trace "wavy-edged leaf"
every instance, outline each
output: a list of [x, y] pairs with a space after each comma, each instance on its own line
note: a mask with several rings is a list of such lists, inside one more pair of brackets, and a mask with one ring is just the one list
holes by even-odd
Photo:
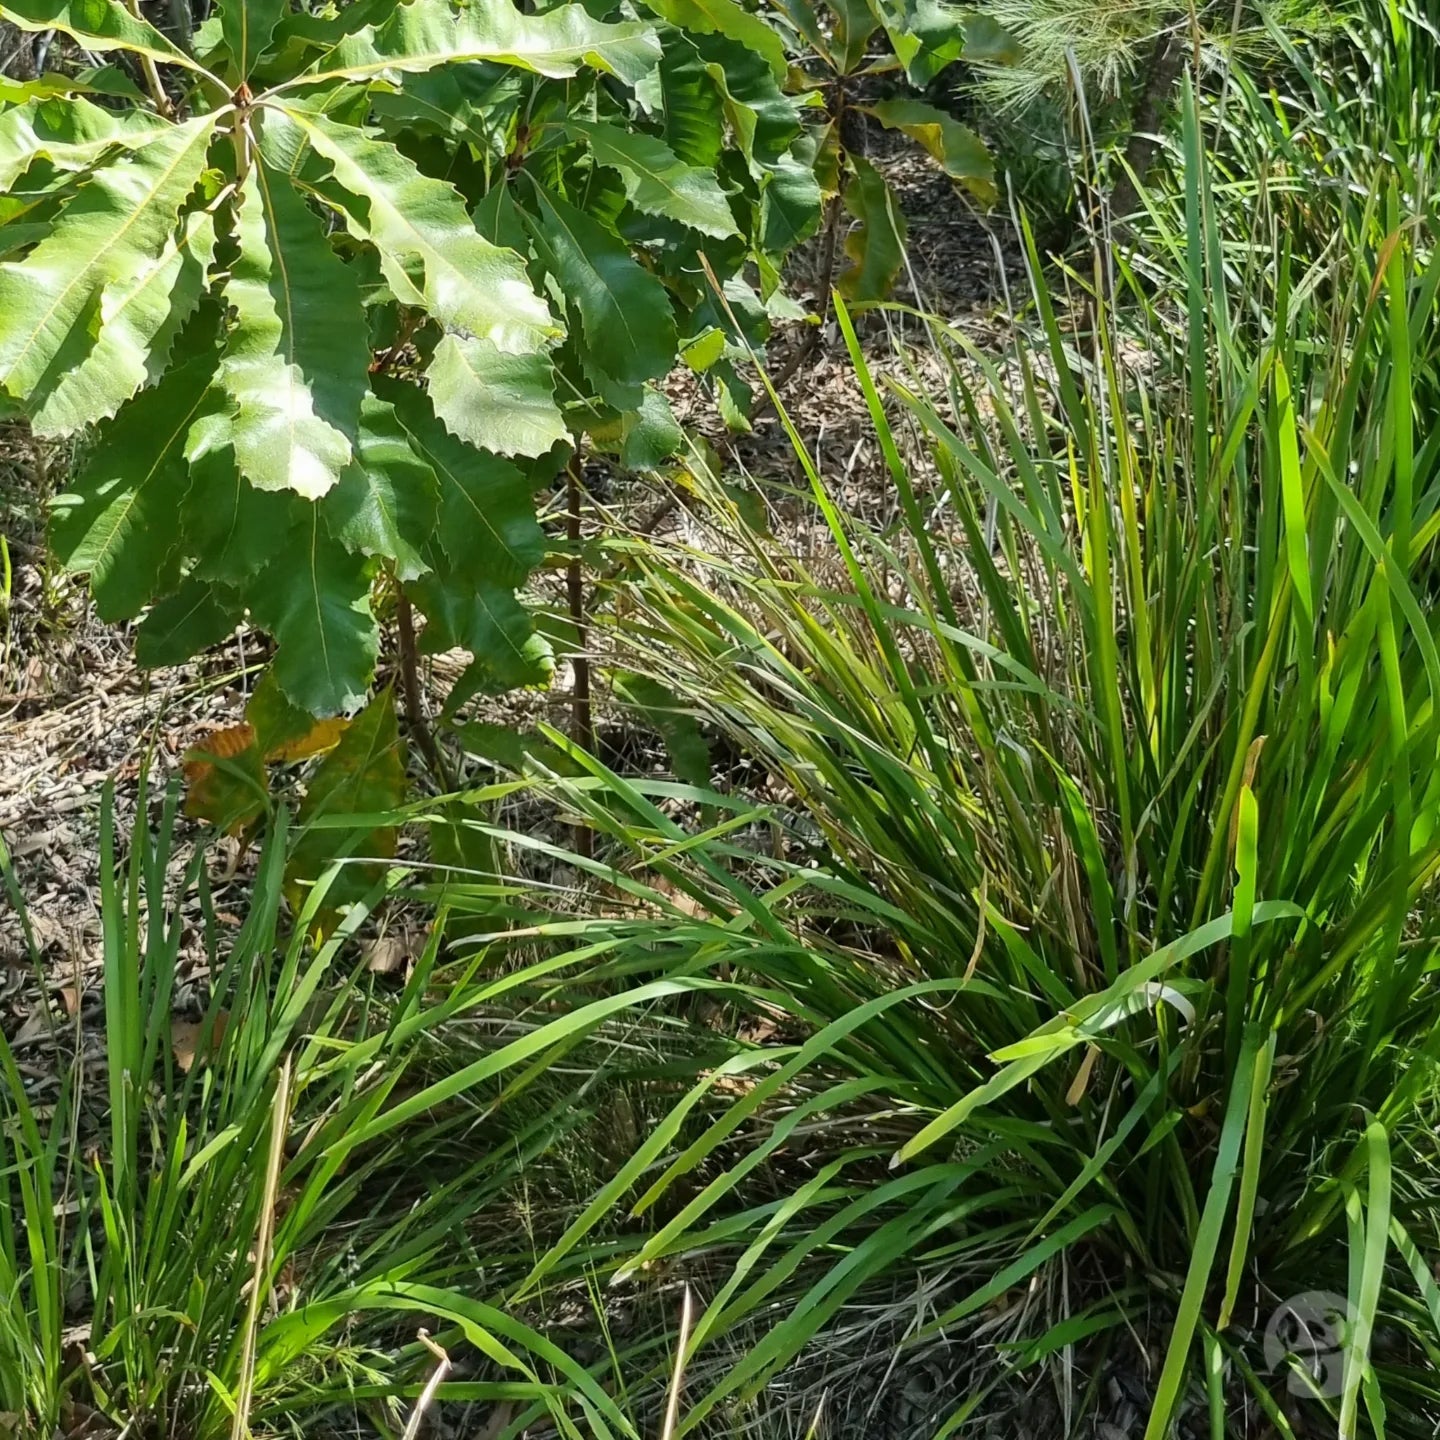
[[251, 725], [244, 723], [210, 731], [185, 752], [183, 770], [186, 787], [184, 812], [188, 817], [204, 820], [225, 831], [236, 834], [265, 811], [268, 789], [263, 760]]
[[493, 244], [513, 250], [523, 256], [528, 256], [530, 251], [529, 237], [508, 185], [494, 185], [473, 209], [473, 218], [480, 233]]
[[83, 49], [94, 52], [121, 49], [194, 70], [202, 68], [146, 20], [132, 13], [118, 0], [4, 0], [0, 5], [0, 17], [23, 30], [35, 32], [58, 30], [77, 40]]
[[465, 0], [458, 8], [445, 0], [413, 0], [397, 7], [383, 24], [365, 28], [344, 39], [295, 83], [319, 83], [337, 79], [362, 80], [391, 73], [422, 71], [450, 64], [486, 60], [514, 66], [551, 78], [569, 78], [586, 66], [611, 73], [632, 86], [658, 63], [661, 48], [652, 26], [638, 22], [607, 23], [596, 19], [579, 3], [564, 4], [540, 14], [523, 14], [508, 0]]
[[451, 711], [476, 692], [498, 694], [517, 687], [545, 685], [553, 673], [553, 659], [548, 643], [535, 633], [532, 618], [510, 588], [492, 583], [456, 583], [439, 570], [406, 587], [414, 602], [428, 620], [420, 646], [428, 654], [459, 648], [475, 657], [446, 706]]
[[541, 354], [511, 354], [500, 351], [487, 340], [449, 334], [439, 342], [425, 374], [434, 411], [452, 433], [469, 444], [504, 455], [540, 456], [568, 436], [554, 396], [555, 376], [548, 356]]
[[499, 157], [505, 153], [506, 127], [511, 108], [530, 82], [521, 72], [488, 64], [455, 64], [441, 69], [406, 75], [398, 91], [377, 90], [372, 96], [372, 110], [388, 134], [397, 135], [410, 130], [465, 142], [481, 153]]
[[903, 213], [883, 176], [863, 157], [851, 156], [853, 172], [844, 190], [844, 205], [857, 222], [845, 241], [845, 252], [851, 263], [839, 278], [838, 287], [846, 297], [859, 300], [878, 300], [886, 295], [903, 265], [907, 228]]
[[390, 559], [400, 580], [415, 579], [429, 567], [420, 553], [434, 531], [438, 505], [437, 482], [433, 469], [413, 448], [391, 405], [368, 394], [362, 407], [356, 458], [323, 504], [330, 531], [351, 551]]
[[723, 149], [725, 114], [723, 102], [698, 50], [688, 35], [671, 29], [662, 37], [663, 51], [658, 69], [637, 91], [637, 96], [660, 119], [664, 138], [681, 161], [701, 168], [712, 169], [718, 164]]
[[571, 120], [562, 127], [572, 137], [588, 145], [594, 162], [618, 172], [630, 203], [644, 213], [667, 217], [714, 238], [726, 238], [739, 233], [727, 201], [713, 172], [684, 164], [659, 137], [602, 122]]
[[252, 165], [241, 192], [237, 227], [239, 246], [224, 293], [236, 316], [220, 371], [220, 382], [234, 405], [231, 441], [241, 474], [260, 490], [289, 489], [314, 500], [333, 487], [350, 460], [367, 382], [368, 337], [357, 280], [330, 247], [320, 223], [283, 172], [275, 171], [260, 154]]
[[776, 162], [801, 134], [802, 126], [798, 106], [781, 88], [763, 59], [742, 45], [719, 35], [695, 37], [694, 44], [719, 95], [742, 152], [753, 168]]
[[144, 110], [110, 110], [83, 99], [35, 98], [0, 112], [0, 191], [7, 191], [37, 158], [46, 159], [57, 171], [76, 172], [94, 165], [112, 146], [135, 149], [169, 129], [168, 123]]
[[309, 504], [302, 521], [278, 542], [273, 562], [254, 579], [247, 594], [253, 617], [279, 642], [274, 664], [278, 684], [293, 703], [318, 717], [356, 709], [366, 694], [378, 652], [378, 632], [369, 604], [370, 576], [368, 561], [347, 551], [323, 526], [318, 505]]
[[351, 233], [376, 245], [386, 279], [401, 302], [423, 306], [441, 323], [490, 341], [498, 350], [519, 354], [542, 349], [556, 332], [544, 301], [534, 292], [520, 257], [485, 240], [476, 229], [458, 193], [450, 185], [424, 175], [392, 145], [356, 127], [341, 125], [317, 113], [291, 108], [284, 112], [320, 155], [332, 164], [338, 186], [366, 202], [345, 212]]
[[761, 217], [760, 248], [771, 255], [784, 255], [814, 234], [819, 224], [822, 205], [821, 191], [812, 166], [805, 163], [793, 154], [786, 154], [767, 171], [761, 184]]
[[269, 44], [273, 33], [286, 9], [286, 0], [219, 0], [218, 13], [221, 36], [229, 55], [232, 79], [239, 81], [247, 80], [253, 72], [258, 60]]
[[788, 66], [784, 43], [778, 32], [762, 19], [746, 10], [734, 0], [644, 0], [649, 8], [682, 30], [702, 34], [720, 34], [763, 58], [776, 81], [784, 81]]
[[985, 11], [973, 11], [966, 14], [964, 21], [964, 42], [962, 56], [969, 64], [1015, 65], [1023, 58], [1024, 48], [1020, 40]]
[[188, 551], [196, 557], [192, 571], [201, 578], [232, 584], [244, 583], [272, 561], [277, 540], [303, 519], [307, 504], [291, 491], [260, 491], [240, 476], [230, 444], [232, 429], [223, 394], [215, 388], [192, 426], [186, 444], [192, 481], [180, 511]]
[[318, 721], [291, 703], [280, 688], [273, 671], [267, 668], [245, 706], [245, 721], [253, 730], [257, 749], [267, 762], [293, 764], [333, 748], [352, 722], [342, 717], [330, 717]]
[[80, 363], [91, 348], [105, 287], [129, 281], [163, 250], [175, 229], [179, 209], [199, 179], [215, 118], [206, 116], [169, 128], [131, 156], [125, 156], [100, 171], [61, 212], [51, 233], [21, 261], [0, 264], [0, 383], [19, 399], [42, 400], [68, 369]]
[[880, 27], [880, 22], [868, 0], [825, 0], [835, 19], [831, 51], [837, 69], [844, 75], [852, 74], [865, 58], [870, 39]]
[[886, 128], [897, 129], [919, 143], [941, 166], [949, 177], [964, 185], [984, 203], [993, 203], [997, 196], [992, 155], [978, 135], [942, 110], [918, 100], [899, 98], [879, 102], [863, 108]]
[[466, 586], [488, 581], [508, 586], [519, 584], [544, 556], [545, 537], [535, 516], [531, 483], [515, 465], [478, 450], [455, 438], [436, 418], [425, 394], [412, 385], [394, 380], [376, 387], [380, 396], [391, 404], [416, 453], [431, 467], [439, 487], [438, 546], [447, 559], [452, 573], [461, 577]]
[[143, 104], [147, 97], [129, 76], [116, 65], [105, 65], [91, 70], [74, 74], [47, 72], [26, 81], [0, 76], [0, 102], [18, 104], [38, 99], [42, 100], [62, 96], [102, 95], [131, 100]]
[[213, 357], [203, 352], [169, 372], [158, 386], [145, 392], [102, 430], [90, 459], [69, 488], [56, 497], [52, 507], [51, 543], [67, 569], [89, 574], [99, 613], [108, 621], [135, 617], [161, 585], [180, 538], [179, 508], [190, 479], [184, 451], [189, 426], [206, 401], [213, 372]]
[[194, 211], [183, 217], [164, 249], [129, 278], [108, 286], [101, 295], [98, 334], [92, 348], [77, 365], [66, 371], [33, 412], [33, 423], [39, 433], [69, 433], [94, 420], [109, 417], [145, 384], [154, 382], [164, 371], [174, 340], [207, 291], [216, 242], [214, 219], [208, 211]]
[[665, 287], [631, 257], [628, 246], [581, 211], [536, 186], [539, 216], [525, 215], [541, 257], [566, 297], [579, 311], [586, 358], [606, 376], [622, 384], [635, 384], [664, 375], [672, 366], [678, 342], [672, 309]]
[[179, 665], [225, 639], [234, 629], [243, 612], [243, 606], [233, 591], [191, 575], [185, 578], [176, 590], [155, 603], [136, 630], [135, 653], [137, 663], [146, 668]]
[[658, 468], [678, 453], [684, 441], [684, 434], [665, 396], [653, 387], [645, 386], [640, 404], [636, 408], [621, 415], [609, 424], [591, 429], [591, 439], [598, 447], [618, 455], [621, 465], [630, 470], [650, 470]]

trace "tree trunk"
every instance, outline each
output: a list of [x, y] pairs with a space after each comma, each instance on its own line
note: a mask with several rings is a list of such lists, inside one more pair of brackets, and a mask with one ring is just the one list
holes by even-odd
[[1143, 184], [1158, 148], [1158, 130], [1169, 105], [1184, 64], [1184, 46], [1180, 33], [1171, 27], [1157, 37], [1147, 66], [1148, 74], [1135, 104], [1124, 158], [1129, 169], [1122, 172], [1111, 194], [1110, 208], [1113, 217], [1121, 218], [1133, 212], [1138, 202], [1137, 182]]

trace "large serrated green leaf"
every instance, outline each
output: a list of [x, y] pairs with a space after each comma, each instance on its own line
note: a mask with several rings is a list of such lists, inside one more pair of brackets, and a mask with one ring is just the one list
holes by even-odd
[[53, 548], [69, 570], [89, 574], [99, 613], [107, 620], [122, 620], [138, 614], [164, 580], [167, 564], [180, 539], [179, 508], [190, 478], [184, 452], [187, 431], [206, 399], [213, 372], [213, 357], [203, 352], [171, 370], [157, 387], [146, 391], [101, 431], [90, 459], [69, 488], [54, 500], [50, 531]]
[[623, 242], [582, 212], [536, 186], [538, 216], [526, 215], [542, 260], [559, 282], [564, 295], [579, 311], [586, 356], [603, 374], [623, 384], [635, 384], [664, 375], [673, 365], [678, 342], [671, 305], [663, 285], [634, 260]]
[[192, 480], [180, 513], [188, 552], [196, 556], [194, 572], [203, 578], [237, 585], [250, 579], [271, 561], [277, 541], [304, 517], [306, 504], [292, 491], [258, 491], [239, 474], [230, 445], [231, 427], [222, 393], [214, 389], [190, 430], [186, 445]]
[[0, 192], [7, 191], [36, 159], [45, 158], [57, 171], [75, 172], [93, 166], [112, 146], [134, 150], [170, 128], [165, 121], [143, 110], [111, 110], [83, 99], [37, 98], [0, 112]]
[[378, 90], [372, 94], [372, 110], [388, 135], [404, 134], [407, 130], [429, 133], [473, 146], [478, 154], [504, 155], [511, 108], [529, 82], [524, 73], [487, 64], [454, 64], [441, 69], [405, 75], [398, 91]]
[[637, 96], [661, 118], [664, 138], [681, 161], [702, 168], [714, 168], [719, 162], [725, 138], [725, 113], [722, 99], [693, 40], [678, 30], [669, 30], [663, 37], [663, 53], [657, 72], [641, 87], [637, 87]]
[[674, 456], [684, 443], [684, 434], [665, 396], [653, 387], [645, 386], [639, 406], [612, 421], [591, 430], [591, 439], [598, 448], [617, 455], [623, 468], [640, 471], [656, 469]]
[[220, 382], [234, 405], [231, 442], [241, 474], [260, 490], [291, 489], [314, 500], [334, 486], [350, 459], [366, 384], [368, 341], [358, 282], [330, 248], [320, 224], [283, 172], [273, 170], [259, 154], [241, 191], [237, 228], [239, 248], [224, 292], [237, 317], [220, 370]]
[[163, 251], [175, 228], [179, 209], [200, 178], [215, 117], [205, 116], [168, 129], [138, 151], [102, 169], [62, 211], [51, 233], [21, 261], [0, 263], [0, 384], [15, 396], [36, 406], [58, 383], [66, 370], [80, 363], [91, 350], [105, 287], [126, 282]]
[[[942, 0], [902, 0], [898, 3], [879, 0], [879, 8], [889, 39], [912, 85], [923, 90], [947, 67], [961, 58], [987, 58], [970, 54], [970, 28], [977, 12], [960, 9]], [[983, 17], [996, 30], [1000, 29], [987, 17]]]
[[840, 74], [847, 75], [852, 74], [866, 57], [869, 40], [880, 27], [880, 22], [868, 0], [825, 0], [834, 17], [834, 33], [831, 51]]
[[194, 70], [202, 68], [144, 19], [131, 13], [119, 0], [4, 0], [0, 5], [0, 17], [23, 30], [38, 32], [58, 30], [72, 37], [86, 50], [100, 52], [121, 49]]
[[534, 292], [520, 257], [485, 240], [476, 230], [458, 193], [450, 185], [424, 175], [392, 145], [352, 126], [341, 125], [317, 113], [291, 108], [284, 112], [334, 170], [335, 182], [365, 203], [345, 212], [352, 233], [376, 245], [387, 280], [401, 302], [423, 306], [441, 323], [489, 341], [499, 350], [517, 354], [543, 349], [556, 332], [544, 301]]
[[186, 578], [174, 592], [160, 600], [150, 609], [136, 632], [135, 650], [137, 663], [145, 667], [179, 665], [221, 641], [233, 630], [244, 609], [233, 591], [192, 576]]
[[277, 681], [292, 702], [315, 716], [325, 716], [352, 710], [362, 702], [371, 679], [378, 650], [378, 631], [369, 605], [369, 565], [362, 557], [352, 555], [325, 530], [317, 504], [308, 504], [303, 521], [277, 542], [274, 560], [251, 583], [247, 597], [253, 617], [280, 645], [274, 663]]
[[789, 68], [784, 43], [776, 30], [759, 17], [750, 13], [734, 0], [644, 0], [648, 7], [682, 30], [703, 34], [711, 33], [723, 35], [763, 58], [777, 81], [783, 81]]
[[697, 36], [694, 43], [719, 94], [742, 153], [753, 168], [777, 161], [800, 135], [802, 127], [799, 110], [794, 100], [784, 93], [762, 58], [725, 36]]
[[907, 225], [898, 204], [883, 176], [863, 157], [851, 155], [853, 172], [844, 190], [844, 205], [858, 222], [846, 239], [845, 252], [851, 263], [839, 278], [838, 287], [847, 298], [876, 301], [886, 295], [903, 265]]
[[361, 412], [356, 459], [345, 471], [338, 486], [324, 501], [323, 508], [330, 531], [352, 551], [390, 559], [400, 580], [415, 579], [429, 568], [421, 553], [435, 527], [438, 500], [436, 475], [430, 465], [415, 452], [391, 405], [367, 393]]
[[940, 109], [915, 99], [901, 98], [877, 102], [864, 108], [885, 127], [899, 130], [919, 143], [941, 166], [949, 177], [961, 183], [987, 205], [997, 199], [993, 160], [988, 149], [977, 134]]
[[[475, 660], [460, 683], [465, 694], [498, 693], [521, 686], [546, 684], [554, 668], [548, 645], [534, 633], [532, 618], [510, 588], [490, 583], [448, 583], [444, 571], [438, 571], [406, 587], [427, 621], [421, 647], [429, 654], [459, 648], [469, 651]], [[462, 702], [458, 697], [452, 697], [448, 709]]]
[[221, 36], [229, 55], [231, 78], [237, 82], [249, 79], [286, 9], [286, 0], [219, 0], [218, 11]]
[[540, 14], [523, 14], [508, 0], [465, 0], [458, 8], [445, 0], [412, 0], [398, 7], [383, 24], [365, 28], [344, 39], [295, 83], [322, 83], [338, 79], [363, 80], [390, 73], [427, 70], [454, 63], [486, 60], [511, 65], [551, 78], [568, 78], [587, 66], [610, 73], [633, 85], [659, 61], [660, 47], [652, 26], [636, 22], [608, 23], [593, 18], [581, 4], [564, 4]]
[[196, 211], [184, 216], [163, 250], [128, 278], [108, 286], [101, 295], [98, 332], [92, 349], [73, 368], [66, 370], [31, 414], [36, 433], [70, 433], [87, 423], [109, 417], [144, 384], [151, 383], [164, 371], [174, 339], [207, 291], [216, 242], [213, 216], [206, 211]]
[[146, 98], [144, 93], [124, 71], [115, 65], [106, 65], [82, 74], [69, 74], [51, 71], [27, 80], [23, 80], [0, 76], [0, 103], [16, 104], [65, 96], [99, 95], [130, 100], [143, 105]]
[[727, 201], [713, 172], [686, 165], [659, 137], [601, 122], [570, 120], [563, 127], [568, 135], [587, 145], [595, 162], [618, 172], [632, 206], [645, 213], [667, 217], [707, 235], [722, 239], [739, 233]]
[[448, 570], [466, 586], [487, 581], [509, 586], [519, 584], [544, 556], [545, 538], [535, 515], [530, 483], [516, 466], [465, 444], [450, 434], [434, 415], [426, 396], [413, 385], [392, 381], [377, 387], [382, 398], [390, 402], [415, 451], [433, 470], [439, 487], [438, 544], [448, 561]]
[[792, 154], [787, 154], [767, 170], [761, 184], [761, 221], [760, 248], [769, 254], [784, 255], [813, 235], [819, 224], [822, 204], [821, 192], [812, 167]]
[[542, 354], [506, 354], [486, 340], [450, 334], [442, 338], [425, 373], [434, 410], [451, 432], [471, 445], [505, 455], [539, 456], [568, 435], [554, 396], [554, 373], [548, 357]]

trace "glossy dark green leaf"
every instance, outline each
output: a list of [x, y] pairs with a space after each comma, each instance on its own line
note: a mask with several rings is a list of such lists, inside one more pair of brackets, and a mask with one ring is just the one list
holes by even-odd
[[329, 245], [320, 221], [290, 183], [289, 176], [257, 155], [241, 195], [238, 228], [239, 249], [224, 292], [236, 315], [219, 375], [233, 406], [231, 440], [240, 471], [257, 489], [290, 489], [312, 501], [330, 490], [350, 462], [366, 385], [367, 334], [358, 282]]
[[110, 621], [137, 615], [164, 580], [167, 565], [180, 537], [176, 517], [190, 479], [184, 451], [189, 427], [207, 399], [215, 359], [201, 352], [142, 395], [102, 429], [88, 463], [53, 503], [50, 541], [67, 569], [89, 575], [99, 612]]
[[450, 574], [468, 585], [484, 582], [513, 586], [520, 583], [544, 556], [545, 539], [534, 512], [531, 484], [515, 465], [457, 440], [436, 418], [425, 395], [412, 385], [394, 382], [380, 388], [381, 397], [390, 402], [415, 451], [435, 474], [439, 496], [437, 544], [448, 560]]
[[620, 176], [631, 204], [644, 213], [665, 217], [719, 239], [738, 233], [730, 208], [713, 172], [685, 164], [661, 139], [650, 135], [602, 122], [571, 120], [564, 127], [571, 136], [587, 146], [596, 163], [615, 170]]
[[325, 518], [332, 533], [350, 550], [391, 560], [396, 574], [402, 580], [416, 578], [428, 568], [421, 553], [434, 532], [438, 505], [438, 483], [429, 463], [416, 453], [391, 404], [367, 394], [361, 412], [356, 458], [346, 469], [334, 491], [323, 502]]
[[883, 176], [863, 157], [851, 156], [853, 171], [844, 192], [846, 210], [857, 220], [845, 242], [845, 252], [850, 262], [839, 278], [838, 287], [848, 298], [860, 300], [879, 300], [888, 293], [903, 265], [906, 224], [898, 202]]
[[364, 701], [378, 652], [378, 632], [369, 604], [370, 574], [365, 558], [350, 554], [323, 526], [318, 505], [310, 503], [302, 522], [292, 528], [277, 547], [273, 562], [254, 579], [246, 594], [253, 617], [280, 645], [274, 663], [277, 681], [293, 704], [318, 716], [348, 712]]
[[225, 587], [191, 576], [183, 580], [175, 591], [156, 602], [147, 613], [136, 632], [135, 653], [137, 662], [144, 667], [179, 665], [228, 637], [241, 618], [243, 607], [235, 593]]
[[525, 214], [539, 255], [579, 314], [586, 356], [593, 366], [621, 384], [635, 384], [664, 375], [674, 362], [678, 339], [668, 295], [659, 281], [637, 264], [619, 238], [558, 197], [536, 189], [536, 215]]

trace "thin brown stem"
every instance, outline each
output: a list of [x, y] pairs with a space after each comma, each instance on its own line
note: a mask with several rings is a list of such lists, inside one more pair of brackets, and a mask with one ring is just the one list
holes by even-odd
[[[574, 651], [572, 657], [572, 738], [578, 747], [588, 753], [594, 753], [595, 745], [590, 663], [586, 652], [587, 636], [584, 580], [581, 554], [582, 532], [582, 490], [579, 453], [567, 466], [567, 534], [571, 555], [567, 569], [567, 593], [569, 614], [574, 634]], [[593, 835], [587, 826], [576, 827], [575, 843], [577, 851], [588, 859], [593, 852]]]
[[412, 606], [404, 591], [399, 590], [396, 609], [401, 673], [408, 725], [436, 780], [443, 789], [450, 789], [447, 769], [428, 721], [419, 674], [418, 654]]

